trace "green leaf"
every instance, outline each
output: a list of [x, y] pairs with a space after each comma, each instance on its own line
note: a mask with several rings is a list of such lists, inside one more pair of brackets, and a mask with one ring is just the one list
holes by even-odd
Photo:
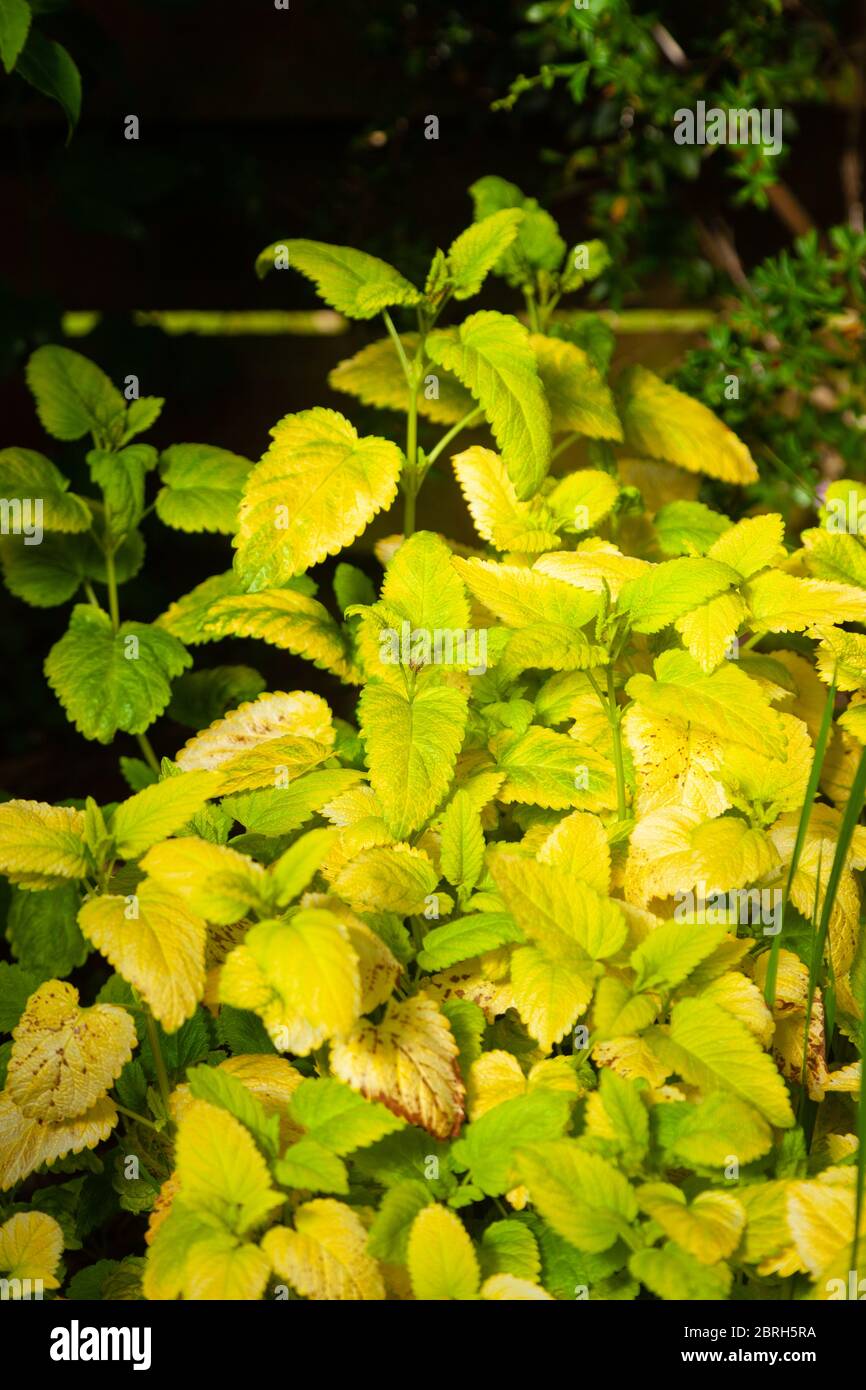
[[336, 567], [333, 579], [333, 590], [340, 612], [345, 613], [346, 609], [358, 604], [369, 605], [376, 601], [376, 593], [372, 581], [362, 570], [351, 564], [341, 561]]
[[363, 773], [349, 769], [313, 771], [284, 787], [266, 788], [227, 797], [222, 803], [223, 808], [250, 832], [270, 836], [289, 834], [330, 802], [362, 780]]
[[137, 858], [153, 844], [175, 834], [219, 789], [220, 778], [218, 773], [203, 771], [190, 771], [147, 787], [125, 801], [117, 808], [111, 827], [118, 854], [125, 858]]
[[517, 237], [523, 215], [520, 209], [504, 208], [475, 223], [455, 239], [448, 250], [448, 264], [455, 299], [462, 300], [478, 294], [486, 277]]
[[230, 710], [247, 701], [255, 699], [267, 689], [267, 683], [258, 671], [246, 666], [219, 666], [203, 670], [184, 673], [175, 682], [168, 711], [170, 717], [191, 728], [200, 730], [219, 720]]
[[233, 570], [210, 577], [170, 606], [157, 620], [157, 624], [188, 645], [217, 640], [220, 634], [206, 631], [205, 622], [210, 616], [215, 602], [222, 597], [242, 595], [244, 591], [240, 578]]
[[451, 372], [464, 384], [484, 410], [519, 499], [525, 499], [537, 491], [549, 467], [551, 449], [549, 408], [543, 391], [528, 331], [515, 318], [492, 311], [481, 311], [468, 317], [459, 327], [432, 331], [426, 339], [426, 349], [431, 360]]
[[574, 1141], [568, 1139], [550, 1143], [532, 1145], [520, 1150], [516, 1157], [516, 1165], [521, 1180], [529, 1189], [531, 1200], [545, 1221], [560, 1235], [580, 1250], [595, 1253], [607, 1250], [637, 1216], [637, 1204], [633, 1189], [623, 1175], [602, 1157], [582, 1150]]
[[356, 249], [301, 239], [292, 239], [271, 244], [256, 259], [256, 271], [261, 279], [270, 269], [281, 265], [296, 270], [314, 283], [320, 297], [333, 308], [353, 319], [370, 319], [389, 306], [418, 304], [423, 297], [397, 270], [382, 260]]
[[339, 1156], [311, 1138], [305, 1138], [289, 1147], [284, 1155], [274, 1164], [274, 1174], [279, 1183], [289, 1189], [345, 1195], [349, 1190], [348, 1171], [345, 1164]]
[[153, 425], [159, 417], [165, 402], [164, 398], [153, 396], [143, 396], [132, 400], [128, 406], [122, 443], [126, 444], [129, 440], [139, 433], [143, 433]]
[[68, 52], [62, 45], [47, 39], [38, 30], [31, 30], [26, 43], [18, 58], [16, 71], [33, 87], [44, 95], [58, 102], [65, 114], [68, 124], [70, 136], [79, 119], [81, 107], [81, 80], [79, 70]]
[[307, 886], [332, 848], [337, 837], [337, 831], [331, 828], [318, 828], [308, 832], [292, 844], [271, 866], [271, 881], [277, 905], [285, 906], [299, 896]]
[[91, 513], [84, 499], [68, 491], [69, 482], [47, 458], [35, 451], [14, 447], [0, 450], [0, 496], [7, 501], [8, 521], [4, 510], [4, 533], [12, 529], [31, 536], [30, 545], [34, 545], [33, 528], [35, 523], [49, 531], [82, 532], [91, 529]]
[[582, 287], [584, 283], [597, 279], [612, 263], [612, 259], [605, 244], [596, 238], [586, 242], [577, 244], [569, 250], [567, 259], [560, 278], [560, 293], [571, 293]]
[[728, 929], [726, 925], [698, 925], [690, 922], [668, 921], [648, 934], [631, 955], [630, 962], [636, 972], [635, 989], [642, 991], [674, 988], [685, 980], [695, 967], [718, 947], [725, 938]]
[[451, 563], [452, 552], [440, 537], [431, 532], [419, 531], [402, 543], [387, 568], [382, 590], [382, 602], [399, 617], [408, 621], [413, 628], [422, 629], [432, 634], [436, 629], [467, 629], [470, 620], [469, 608], [463, 584]]
[[541, 1270], [541, 1262], [537, 1242], [531, 1230], [523, 1221], [516, 1219], [506, 1219], [492, 1222], [485, 1230], [481, 1241], [480, 1256], [482, 1279], [498, 1273], [504, 1273], [534, 1282], [538, 1280]]
[[246, 478], [253, 466], [252, 461], [226, 450], [203, 444], [182, 444], [172, 446], [161, 454], [160, 469], [163, 485], [156, 497], [156, 513], [166, 525], [185, 532], [215, 532], [232, 535], [237, 525], [237, 512]]
[[279, 1115], [268, 1114], [261, 1102], [252, 1091], [234, 1076], [221, 1068], [202, 1065], [190, 1069], [187, 1074], [187, 1081], [193, 1096], [225, 1110], [243, 1124], [266, 1155], [275, 1156], [278, 1150], [279, 1138]]
[[693, 610], [709, 599], [729, 589], [740, 581], [738, 574], [726, 564], [705, 558], [682, 557], [662, 562], [624, 585], [618, 598], [618, 610], [629, 615], [633, 628], [638, 632], [650, 634], [658, 632], [684, 614]]
[[470, 1169], [473, 1182], [490, 1196], [497, 1196], [518, 1184], [515, 1166], [515, 1150], [543, 1141], [559, 1140], [568, 1124], [570, 1112], [569, 1097], [564, 1094], [540, 1088], [525, 1095], [504, 1101], [487, 1111], [465, 1129], [461, 1138], [452, 1145], [452, 1153], [457, 1161]]
[[617, 1156], [628, 1172], [635, 1171], [642, 1163], [649, 1147], [649, 1114], [642, 1101], [635, 1081], [621, 1076], [605, 1066], [601, 1071], [598, 1090], [590, 1094], [587, 1104], [587, 1123], [584, 1137], [588, 1145], [604, 1154]]
[[441, 860], [443, 874], [448, 881], [464, 893], [470, 893], [480, 878], [483, 865], [485, 842], [479, 813], [474, 808], [471, 796], [464, 790], [458, 790], [446, 808], [441, 820]]
[[221, 1044], [229, 1048], [233, 1055], [276, 1055], [276, 1050], [259, 1016], [251, 1011], [239, 1009], [227, 1004], [221, 1004], [216, 1023], [217, 1036]]
[[385, 1193], [370, 1227], [368, 1238], [368, 1250], [373, 1257], [388, 1263], [406, 1265], [410, 1231], [416, 1217], [421, 1210], [433, 1202], [429, 1183], [410, 1179], [396, 1184]]
[[178, 640], [156, 626], [126, 621], [115, 634], [108, 614], [87, 604], [74, 607], [68, 631], [52, 648], [45, 662], [46, 676], [71, 721], [84, 737], [109, 744], [118, 730], [130, 733], [143, 732], [169, 704], [172, 679], [191, 663], [191, 658]]
[[523, 942], [525, 938], [509, 913], [488, 912], [472, 914], [434, 928], [425, 935], [422, 951], [418, 953], [418, 962], [425, 970], [436, 971], [446, 969], [457, 962], [470, 959], [506, 944]]
[[0, 0], [0, 58], [7, 74], [13, 70], [27, 38], [31, 20], [31, 10], [26, 0]]
[[7, 934], [13, 953], [22, 967], [42, 977], [64, 978], [85, 962], [90, 949], [78, 926], [77, 915], [80, 904], [80, 893], [70, 884], [37, 892], [13, 888], [7, 923]]
[[67, 602], [77, 591], [84, 575], [79, 537], [48, 533], [37, 547], [25, 545], [23, 536], [0, 536], [0, 560], [2, 564], [4, 581], [10, 592], [18, 598], [35, 607], [51, 607]]
[[680, 1103], [654, 1109], [653, 1120], [657, 1127], [660, 1145], [672, 1155], [672, 1162], [683, 1162], [695, 1167], [725, 1167], [733, 1154], [742, 1163], [748, 1163], [768, 1152], [773, 1142], [773, 1133], [767, 1122], [753, 1106], [727, 1092], [715, 1091], [697, 1104]]
[[289, 1107], [290, 1116], [305, 1128], [305, 1139], [312, 1140], [337, 1155], [344, 1156], [360, 1148], [366, 1148], [386, 1135], [404, 1128], [404, 1121], [381, 1104], [367, 1100], [347, 1085], [331, 1077], [306, 1080], [293, 1092]]
[[730, 519], [700, 502], [688, 500], [676, 500], [661, 506], [654, 519], [654, 525], [660, 548], [666, 556], [704, 555], [716, 539], [731, 526]]
[[468, 189], [474, 205], [476, 220], [483, 219], [502, 208], [520, 208], [524, 213], [517, 239], [505, 253], [495, 269], [513, 285], [521, 285], [532, 280], [532, 273], [542, 269], [552, 273], [559, 269], [566, 251], [566, 246], [551, 215], [539, 207], [537, 200], [525, 196], [517, 186], [497, 176], [483, 176]]
[[426, 685], [409, 693], [378, 683], [367, 684], [359, 703], [359, 722], [366, 747], [371, 783], [382, 805], [388, 830], [400, 841], [424, 824], [447, 793], [463, 738], [467, 714], [467, 697], [461, 691], [446, 686]]
[[712, 1266], [704, 1264], [672, 1241], [660, 1248], [650, 1248], [634, 1252], [629, 1261], [629, 1271], [657, 1297], [667, 1301], [720, 1300], [727, 1298], [731, 1284], [731, 1272], [725, 1263]]
[[679, 720], [685, 720], [711, 734], [746, 746], [761, 754], [783, 759], [786, 745], [784, 726], [758, 682], [736, 668], [734, 663], [726, 662], [709, 676], [685, 651], [668, 650], [655, 660], [655, 680], [641, 673], [629, 679], [626, 689], [629, 696], [652, 712]]
[[361, 438], [351, 423], [335, 411], [317, 408], [286, 416], [272, 431], [272, 446], [248, 476], [239, 513], [236, 566], [251, 592], [277, 585], [346, 547], [360, 535], [374, 515], [392, 504], [404, 455], [393, 442], [372, 436]]
[[141, 519], [144, 508], [146, 474], [156, 463], [156, 451], [149, 445], [132, 445], [116, 453], [99, 450], [91, 450], [87, 456], [92, 479], [103, 491], [105, 510], [105, 524], [111, 537], [118, 539], [133, 529]]
[[91, 433], [97, 446], [108, 447], [120, 441], [126, 408], [122, 395], [101, 369], [79, 353], [60, 346], [47, 345], [37, 349], [30, 357], [27, 367], [27, 383], [35, 398], [38, 416], [45, 430], [57, 439], [72, 441]]
[[44, 978], [43, 974], [16, 964], [0, 961], [0, 1031], [11, 1032], [15, 1028], [31, 994], [34, 993]]

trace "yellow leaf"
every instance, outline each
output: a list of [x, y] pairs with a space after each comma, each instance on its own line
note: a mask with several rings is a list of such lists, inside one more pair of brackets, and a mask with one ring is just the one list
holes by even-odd
[[585, 351], [567, 340], [532, 334], [529, 340], [537, 358], [538, 372], [551, 410], [551, 428], [553, 433], [576, 432], [591, 438], [621, 441], [622, 428], [617, 417], [612, 394]]
[[784, 520], [779, 514], [767, 514], [753, 517], [747, 517], [728, 529], [716, 539], [707, 552], [709, 557], [732, 567], [747, 579], [759, 571], [776, 564], [785, 557], [783, 542], [784, 534]]
[[635, 807], [638, 817], [669, 807], [680, 807], [708, 818], [719, 816], [730, 804], [718, 775], [723, 762], [724, 750], [721, 740], [708, 731], [672, 715], [657, 713], [639, 704], [634, 704], [626, 711], [623, 721], [623, 731], [634, 762], [637, 782]]
[[55, 1276], [64, 1247], [63, 1230], [54, 1218], [40, 1211], [17, 1212], [0, 1227], [0, 1270], [7, 1279], [38, 1280], [45, 1289], [57, 1289], [60, 1283]]
[[624, 373], [618, 382], [617, 401], [626, 443], [629, 448], [652, 459], [666, 460], [694, 473], [700, 472], [728, 483], [746, 484], [758, 481], [757, 469], [746, 445], [705, 406], [664, 382], [653, 373], [640, 366], [633, 366]]
[[842, 1250], [851, 1243], [854, 1234], [855, 1188], [856, 1170], [850, 1167], [825, 1170], [815, 1181], [794, 1182], [789, 1185], [786, 1196], [787, 1225], [799, 1257], [814, 1278], [818, 1277]]
[[245, 1126], [222, 1108], [197, 1099], [190, 1103], [180, 1121], [176, 1146], [176, 1170], [184, 1205], [200, 1214], [211, 1217], [235, 1235], [243, 1235], [260, 1224], [274, 1209], [285, 1201], [284, 1194], [272, 1188], [266, 1163]]
[[478, 534], [501, 551], [539, 551], [559, 545], [556, 520], [546, 505], [537, 497], [530, 502], [521, 502], [499, 455], [480, 446], [473, 446], [452, 458], [455, 474]]
[[610, 851], [603, 824], [597, 816], [584, 812], [576, 811], [562, 819], [541, 844], [537, 856], [540, 863], [558, 867], [584, 882], [600, 894], [606, 895], [610, 886]]
[[13, 882], [31, 890], [55, 887], [70, 879], [85, 877], [89, 869], [84, 842], [84, 813], [67, 807], [56, 807], [40, 802], [20, 800], [9, 800], [0, 806], [0, 870]]
[[267, 1232], [261, 1245], [276, 1273], [305, 1298], [315, 1301], [380, 1301], [385, 1299], [385, 1290], [379, 1265], [367, 1251], [367, 1234], [356, 1212], [344, 1204], [332, 1199], [318, 1199], [300, 1206], [295, 1213], [295, 1230], [278, 1225]]
[[150, 785], [121, 804], [116, 812], [111, 826], [118, 854], [125, 858], [136, 858], [157, 841], [172, 835], [190, 819], [220, 788], [220, 778], [212, 773], [198, 771]]
[[183, 1292], [185, 1299], [195, 1301], [258, 1301], [263, 1296], [271, 1270], [270, 1260], [258, 1246], [249, 1242], [240, 1242], [227, 1232], [216, 1231], [208, 1238], [196, 1242], [190, 1251], [186, 1265]]
[[708, 673], [716, 669], [731, 651], [731, 642], [746, 617], [746, 606], [737, 593], [725, 593], [717, 596], [676, 620], [675, 626], [693, 659]]
[[422, 912], [428, 896], [434, 892], [439, 876], [425, 852], [405, 844], [377, 846], [364, 850], [341, 870], [333, 885], [335, 892], [346, 901], [362, 910], [390, 911], [405, 915]]
[[594, 538], [581, 543], [576, 550], [540, 555], [533, 565], [533, 570], [553, 578], [596, 593], [601, 593], [606, 586], [614, 600], [624, 585], [647, 571], [650, 567], [647, 561], [626, 555], [609, 542]]
[[420, 994], [401, 1002], [391, 1001], [380, 1025], [362, 1020], [347, 1039], [334, 1045], [331, 1054], [332, 1073], [369, 1099], [379, 1101], [395, 1113], [441, 1139], [458, 1135], [464, 1114], [464, 1088], [457, 1062], [458, 1049], [448, 1022], [432, 999]]
[[467, 1105], [469, 1117], [473, 1122], [489, 1110], [504, 1101], [523, 1095], [526, 1090], [526, 1079], [515, 1055], [501, 1050], [495, 1049], [484, 1053], [471, 1064], [467, 1082]]
[[447, 794], [464, 734], [467, 715], [467, 696], [448, 686], [424, 685], [409, 692], [372, 681], [365, 689], [359, 704], [359, 720], [365, 744], [372, 786], [382, 806], [387, 828], [399, 840], [405, 839], [424, 824]]
[[452, 562], [469, 590], [479, 602], [507, 626], [517, 628], [543, 623], [558, 624], [574, 628], [583, 627], [598, 611], [598, 597], [533, 569], [474, 558], [468, 560], [454, 557]]
[[8, 1092], [4, 1091], [0, 1096], [0, 1189], [12, 1188], [44, 1163], [50, 1163], [69, 1154], [92, 1148], [108, 1137], [117, 1122], [118, 1115], [113, 1103], [107, 1096], [100, 1099], [87, 1111], [73, 1119], [54, 1124], [26, 1117], [14, 1104]]
[[56, 980], [43, 984], [32, 994], [14, 1032], [7, 1078], [7, 1093], [26, 1117], [53, 1124], [83, 1115], [105, 1094], [131, 1056], [137, 1039], [131, 1014], [116, 1005], [101, 1004], [85, 1009], [78, 1005], [78, 992], [71, 984]]
[[757, 576], [746, 585], [743, 591], [751, 613], [751, 624], [756, 632], [802, 632], [815, 625], [831, 625], [847, 621], [864, 622], [866, 618], [866, 591], [850, 585], [821, 580], [805, 579], [774, 570]]
[[332, 746], [335, 737], [330, 710], [325, 700], [311, 692], [269, 693], [243, 704], [190, 739], [178, 753], [176, 759], [177, 765], [186, 771], [196, 768], [215, 769], [269, 741], [290, 736]]
[[413, 1221], [408, 1244], [408, 1266], [415, 1299], [427, 1301], [472, 1300], [477, 1296], [480, 1280], [479, 1266], [471, 1241], [457, 1214], [438, 1204], [433, 1204], [422, 1209]]
[[336, 411], [316, 408], [284, 417], [272, 430], [273, 441], [259, 464], [249, 473], [238, 513], [237, 566], [251, 592], [278, 585], [343, 549], [359, 536], [378, 511], [389, 508], [395, 497], [402, 460], [401, 450], [390, 441], [376, 437], [360, 437], [352, 424]]
[[358, 959], [344, 925], [330, 912], [305, 907], [286, 920], [261, 922], [250, 930], [243, 944], [233, 950], [223, 966], [220, 981], [221, 1001], [259, 1013], [277, 1049], [306, 1055], [327, 1039], [348, 1034], [358, 1014], [360, 1003], [360, 975]]
[[[293, 1093], [305, 1078], [286, 1059], [272, 1054], [238, 1054], [219, 1063], [218, 1070], [227, 1072], [248, 1089], [260, 1102], [268, 1115], [276, 1114], [280, 1121], [280, 1140], [282, 1148], [300, 1138], [303, 1129], [288, 1116], [288, 1104]], [[188, 1084], [182, 1083], [173, 1090], [170, 1100], [171, 1118], [178, 1125], [194, 1100]]]
[[268, 875], [256, 861], [224, 845], [214, 844], [195, 836], [185, 836], [154, 845], [141, 860], [141, 867], [155, 883], [184, 902], [190, 911], [217, 924], [230, 926], [244, 916], [252, 906], [262, 907], [267, 899]]
[[316, 666], [349, 683], [359, 683], [360, 675], [351, 657], [345, 633], [322, 604], [310, 596], [289, 588], [282, 588], [219, 598], [209, 607], [204, 623], [204, 630], [209, 640], [226, 636], [254, 637], [309, 660]]
[[731, 1255], [738, 1245], [746, 1223], [746, 1213], [740, 1202], [730, 1194], [711, 1191], [702, 1192], [689, 1203], [681, 1190], [666, 1183], [649, 1183], [637, 1190], [638, 1203], [662, 1228], [666, 1235], [704, 1264], [713, 1264]]
[[175, 1032], [193, 1013], [204, 991], [206, 923], [186, 906], [182, 900], [156, 882], [146, 878], [131, 896], [103, 895], [89, 899], [80, 910], [78, 920], [83, 934], [109, 961], [117, 972], [138, 990], [167, 1032]]
[[487, 1301], [552, 1301], [552, 1295], [536, 1284], [528, 1280], [505, 1273], [490, 1276], [481, 1286], [481, 1298]]

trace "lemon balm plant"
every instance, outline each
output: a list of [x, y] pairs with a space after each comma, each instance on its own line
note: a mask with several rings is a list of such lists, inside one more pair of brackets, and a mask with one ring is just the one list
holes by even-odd
[[[361, 436], [345, 414], [316, 406], [280, 420], [259, 464], [192, 444], [157, 451], [130, 441], [158, 405], [126, 405], [97, 367], [58, 347], [38, 350], [28, 372], [43, 425], [59, 439], [94, 437], [88, 460], [100, 500], [81, 499], [43, 456], [12, 448], [0, 456], [9, 517], [42, 499], [42, 544], [15, 533], [3, 538], [4, 574], [13, 593], [31, 604], [79, 601], [45, 671], [66, 712], [86, 738], [142, 737], [144, 758], [121, 760], [132, 793], [114, 806], [9, 801], [0, 806], [0, 865], [13, 886], [7, 933], [13, 960], [0, 968], [5, 1087], [0, 1096], [0, 1271], [76, 1298], [550, 1299], [846, 1298], [861, 1263], [860, 1063], [864, 984], [858, 872], [866, 865], [866, 832], [857, 824], [866, 780], [866, 566], [858, 486], [838, 482], [812, 528], [788, 538], [780, 514], [724, 516], [698, 499], [701, 476], [747, 486], [757, 475], [747, 448], [703, 406], [638, 367], [607, 383], [607, 343], [563, 337], [552, 310], [604, 264], [599, 243], [567, 248], [552, 218], [512, 185], [489, 177], [473, 187], [477, 221], [434, 259], [423, 288], [364, 252], [306, 241], [275, 242], [258, 263], [306, 274], [329, 306], [356, 320], [383, 319], [381, 335], [331, 373], [333, 388], [406, 418], [395, 438]], [[139, 522], [150, 509], [169, 527], [231, 533], [235, 561], [147, 623], [121, 617], [117, 588], [141, 561]], [[338, 717], [317, 690], [264, 692], [246, 667], [190, 668], [190, 648], [230, 635], [259, 639], [343, 680], [354, 720]], [[423, 527], [425, 475], [450, 461], [478, 538], [470, 547]], [[395, 533], [377, 542], [381, 587], [346, 559], [321, 593], [315, 567], [350, 548], [401, 493]], [[455, 313], [493, 273], [524, 294], [527, 320], [490, 310]], [[172, 700], [195, 734], [159, 761], [146, 730]], [[137, 1243], [103, 1260], [100, 1241], [125, 1212]], [[562, 474], [557, 458], [576, 440], [586, 465]], [[490, 431], [483, 446], [457, 439], [469, 426]]]

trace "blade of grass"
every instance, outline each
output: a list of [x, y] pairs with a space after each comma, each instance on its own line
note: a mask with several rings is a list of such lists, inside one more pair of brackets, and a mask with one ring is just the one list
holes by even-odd
[[[860, 816], [866, 796], [866, 747], [859, 760], [841, 822], [833, 860], [823, 899], [818, 935], [815, 942], [809, 971], [808, 1000], [804, 1029], [804, 1050], [801, 1083], [805, 1095], [807, 1048], [815, 993], [819, 972], [822, 966], [829, 929], [829, 923], [854, 830]], [[862, 1164], [862, 1155], [858, 1155], [858, 1162]]]
[[793, 882], [800, 860], [813, 804], [821, 774], [832, 722], [836, 691], [835, 673], [828, 692], [800, 817], [783, 899], [780, 926], [771, 946], [765, 984], [765, 1001], [771, 1010], [774, 1004], [781, 942], [784, 932], [785, 916]]

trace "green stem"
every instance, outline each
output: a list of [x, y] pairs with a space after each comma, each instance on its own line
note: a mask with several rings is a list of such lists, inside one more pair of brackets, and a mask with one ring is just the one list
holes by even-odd
[[580, 432], [571, 432], [562, 440], [556, 446], [551, 453], [551, 461], [578, 440], [583, 437]]
[[116, 634], [120, 626], [117, 581], [114, 560], [114, 554], [109, 540], [105, 552], [106, 574], [108, 589], [109, 611], [113, 629]]
[[112, 1103], [117, 1111], [135, 1122], [145, 1126], [159, 1133], [159, 1127], [154, 1122], [132, 1110], [125, 1107], [112, 1098]]
[[164, 1061], [161, 1051], [155, 1021], [149, 1008], [145, 1008], [145, 1020], [148, 1038], [152, 1052], [159, 1089], [167, 1114], [170, 1114], [170, 1086]]
[[621, 716], [616, 700], [614, 672], [612, 664], [607, 666], [607, 688], [609, 719], [612, 735], [617, 796], [618, 820], [625, 820], [627, 816], [626, 791], [621, 728]]
[[426, 468], [432, 465], [452, 440], [464, 429], [469, 427], [482, 417], [483, 413], [479, 406], [471, 410], [448, 430], [426, 456]]
[[384, 309], [383, 316], [387, 330], [393, 341], [408, 384], [412, 388], [412, 371], [406, 353], [399, 335], [388, 311]]
[[101, 607], [94, 590], [89, 580], [83, 579], [82, 586], [86, 596], [90, 604], [101, 611]]
[[150, 768], [160, 777], [161, 772], [161, 767], [153, 748], [146, 734], [140, 733], [136, 737], [141, 751], [145, 760]]
[[537, 303], [535, 289], [534, 285], [524, 285], [524, 293], [527, 309], [527, 314], [530, 330], [534, 333], [540, 332]]

